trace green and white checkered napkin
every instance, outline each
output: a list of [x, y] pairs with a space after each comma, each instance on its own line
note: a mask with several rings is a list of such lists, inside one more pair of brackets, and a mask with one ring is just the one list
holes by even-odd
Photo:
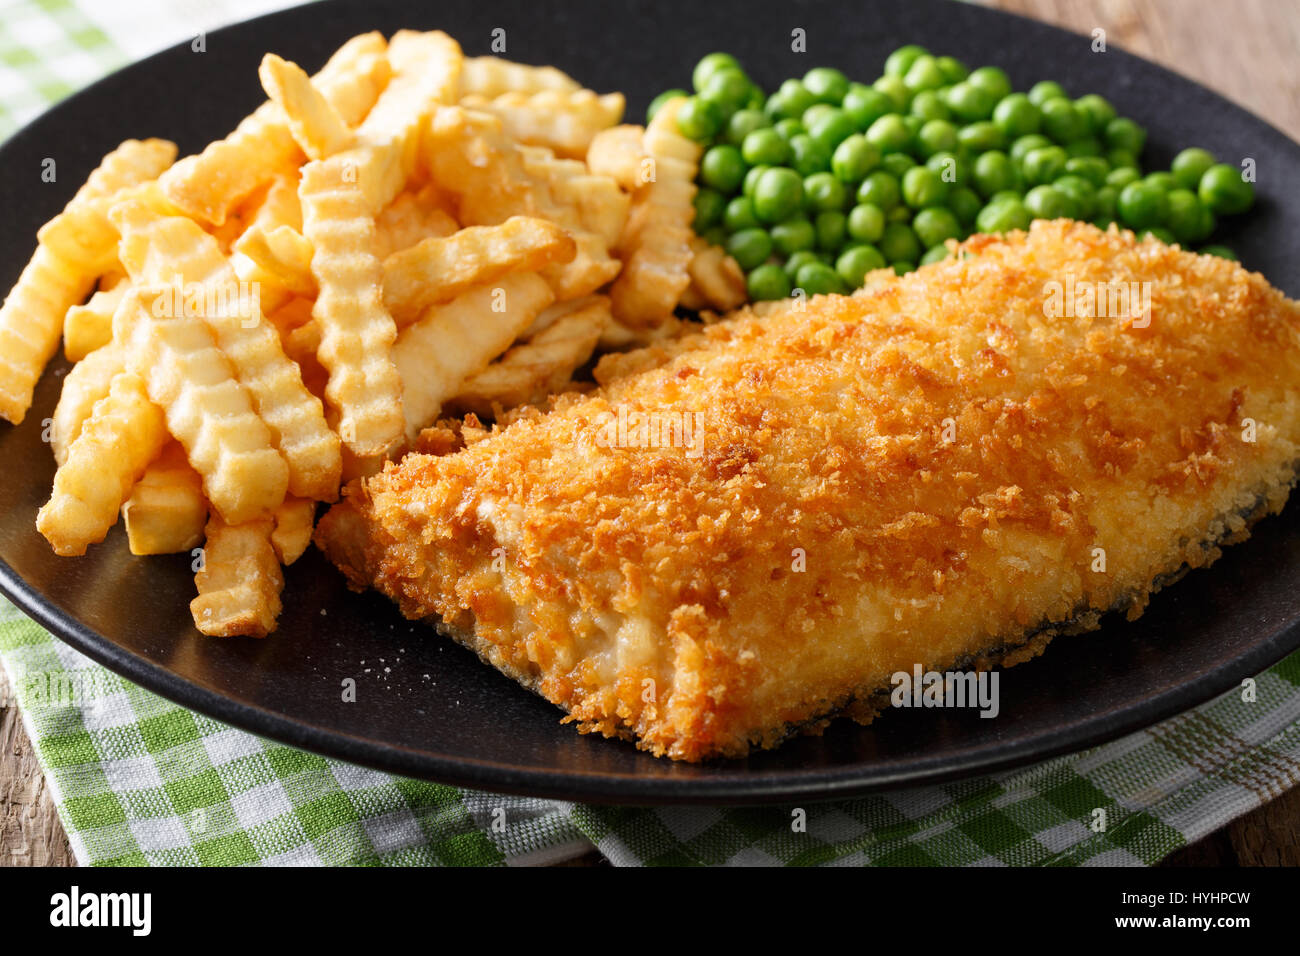
[[[604, 808], [462, 790], [370, 771], [275, 744], [185, 710], [126, 682], [53, 638], [0, 598], [0, 655], [78, 860], [85, 864], [513, 864], [554, 862], [597, 847], [614, 864], [896, 864], [991, 865], [1150, 864], [1282, 793], [1300, 779], [1300, 651], [1259, 676], [1253, 703], [1234, 692], [1169, 721], [1098, 748], [1012, 772], [945, 786], [892, 792], [864, 799], [805, 807], [806, 827], [793, 827], [793, 808]], [[0, 135], [6, 135], [45, 106], [114, 66], [223, 22], [268, 9], [265, 0], [173, 4], [118, 2], [80, 8], [64, 0], [0, 1]]]

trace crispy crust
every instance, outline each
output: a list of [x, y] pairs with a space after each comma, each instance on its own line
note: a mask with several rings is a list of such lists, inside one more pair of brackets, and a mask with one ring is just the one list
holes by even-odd
[[[837, 711], [865, 720], [879, 708], [876, 693], [896, 670], [1017, 663], [1041, 652], [1053, 633], [1093, 629], [1105, 610], [1122, 607], [1135, 617], [1169, 577], [1213, 561], [1219, 544], [1239, 539], [1256, 513], [1281, 509], [1300, 454], [1300, 307], [1235, 264], [1058, 221], [1001, 240], [977, 236], [964, 246], [971, 255], [877, 283], [870, 291], [718, 323], [587, 396], [560, 399], [550, 414], [521, 417], [468, 448], [440, 457], [413, 456], [358, 486], [322, 521], [317, 540], [356, 587], [377, 586], [411, 618], [438, 618], [484, 659], [565, 709], [581, 730], [628, 737], [655, 754], [694, 761], [776, 745], [794, 729], [819, 729]], [[705, 410], [706, 443], [697, 457], [680, 447], [604, 448], [593, 438], [599, 416], [620, 408]], [[1126, 319], [1045, 315], [1048, 282], [1077, 280], [1151, 282], [1152, 323], [1144, 328]], [[1095, 572], [1096, 548], [1105, 549], [1106, 571]]]

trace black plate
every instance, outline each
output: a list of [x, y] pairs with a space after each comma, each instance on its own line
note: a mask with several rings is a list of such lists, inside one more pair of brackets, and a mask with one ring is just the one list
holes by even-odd
[[[41, 624], [84, 653], [157, 693], [230, 724], [313, 751], [407, 775], [490, 789], [604, 802], [751, 802], [845, 796], [883, 787], [930, 782], [1016, 765], [1101, 742], [1192, 707], [1266, 667], [1300, 645], [1300, 508], [1263, 522], [1252, 542], [1230, 549], [1220, 563], [1159, 595], [1136, 624], [1110, 617], [1098, 633], [1058, 640], [1044, 657], [1002, 675], [1000, 718], [982, 721], [974, 712], [912, 711], [888, 715], [868, 729], [840, 722], [822, 738], [803, 738], [745, 761], [691, 766], [656, 760], [623, 743], [579, 735], [559, 722], [559, 712], [427, 628], [406, 623], [384, 598], [346, 593], [340, 577], [314, 550], [289, 570], [280, 630], [267, 641], [207, 639], [193, 631], [187, 607], [194, 587], [187, 557], [132, 558], [119, 528], [82, 559], [59, 559], [34, 529], [34, 515], [49, 491], [54, 462], [40, 435], [67, 367], [60, 359], [42, 379], [29, 420], [17, 429], [0, 422], [0, 587]], [[314, 69], [346, 37], [369, 29], [443, 28], [474, 54], [488, 53], [494, 27], [505, 29], [509, 57], [561, 66], [592, 88], [627, 92], [630, 118], [637, 121], [654, 92], [687, 83], [695, 59], [714, 48], [734, 51], [766, 88], [813, 65], [834, 65], [861, 79], [874, 79], [891, 48], [915, 41], [973, 64], [994, 63], [1007, 69], [1017, 89], [1053, 77], [1077, 94], [1095, 90], [1150, 129], [1147, 165], [1165, 167], [1176, 149], [1198, 143], [1227, 158], [1254, 157], [1260, 172], [1257, 209], [1223, 236], [1250, 266], [1295, 297], [1300, 205], [1284, 196], [1300, 168], [1300, 147], [1251, 115], [1186, 79], [1120, 52], [1092, 53], [1087, 39], [1026, 20], [944, 0], [863, 4], [651, 2], [426, 4], [341, 2], [296, 8], [208, 34], [205, 54], [182, 45], [127, 68], [64, 102], [0, 147], [0, 205], [8, 219], [0, 238], [0, 284], [8, 288], [31, 252], [37, 227], [57, 211], [103, 153], [128, 136], [164, 135], [189, 152], [222, 135], [262, 99], [255, 68], [267, 49]], [[57, 158], [58, 184], [43, 185], [39, 175], [44, 157]], [[341, 703], [343, 679], [358, 681], [358, 702]], [[807, 54], [790, 51], [794, 28], [806, 30]]]

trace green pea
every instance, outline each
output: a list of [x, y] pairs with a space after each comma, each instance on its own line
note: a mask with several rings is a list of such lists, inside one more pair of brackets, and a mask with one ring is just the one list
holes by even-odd
[[1065, 150], [1058, 146], [1049, 146], [1032, 150], [1023, 158], [1022, 169], [1026, 182], [1031, 185], [1040, 185], [1050, 183], [1063, 174], [1067, 158]]
[[814, 97], [798, 79], [788, 79], [768, 98], [764, 111], [775, 119], [798, 118], [815, 102]]
[[1217, 163], [1215, 156], [1207, 150], [1199, 147], [1190, 147], [1183, 150], [1174, 157], [1171, 166], [1171, 171], [1179, 186], [1188, 190], [1196, 190], [1202, 176], [1206, 171]]
[[1212, 255], [1232, 261], [1239, 261], [1237, 256], [1234, 251], [1225, 245], [1217, 244], [1212, 244], [1201, 247], [1198, 251], [1201, 255]]
[[894, 114], [886, 114], [873, 122], [866, 132], [866, 138], [884, 154], [906, 151], [910, 147], [912, 138], [911, 133], [901, 116]]
[[1073, 157], [1067, 160], [1065, 167], [1065, 173], [1079, 176], [1087, 180], [1097, 187], [1104, 185], [1109, 171], [1109, 167], [1105, 160], [1098, 157]]
[[803, 181], [796, 171], [785, 167], [770, 167], [755, 182], [753, 194], [753, 206], [755, 214], [761, 223], [775, 224], [789, 218], [800, 210], [803, 200]]
[[788, 297], [792, 290], [790, 278], [780, 266], [774, 263], [766, 263], [758, 266], [748, 273], [746, 281], [748, 298], [753, 301], [774, 300]]
[[940, 152], [953, 150], [957, 146], [958, 136], [958, 129], [954, 124], [945, 119], [931, 119], [922, 126], [917, 136], [917, 145], [922, 155], [928, 157]]
[[1119, 190], [1116, 186], [1104, 185], [1097, 189], [1094, 198], [1094, 216], [1111, 222], [1116, 218], [1117, 210], [1117, 199]]
[[788, 142], [797, 135], [806, 134], [806, 130], [803, 125], [798, 119], [792, 118], [788, 118], [780, 120], [773, 124], [772, 128], [780, 137]]
[[1146, 132], [1141, 126], [1131, 119], [1124, 117], [1117, 117], [1109, 121], [1105, 129], [1105, 140], [1108, 147], [1112, 149], [1124, 149], [1132, 153], [1135, 157], [1141, 154], [1145, 143]]
[[883, 156], [880, 163], [880, 168], [900, 179], [907, 170], [918, 164], [908, 153], [897, 152]]
[[951, 185], [960, 183], [964, 184], [968, 181], [967, 165], [958, 155], [949, 151], [932, 154], [925, 162], [925, 166], [939, 175], [942, 180]]
[[840, 210], [825, 210], [818, 213], [814, 220], [817, 248], [829, 252], [835, 252], [844, 244], [847, 233], [847, 217]]
[[903, 260], [890, 263], [890, 268], [892, 268], [896, 275], [903, 276], [915, 270], [916, 267], [915, 262]]
[[941, 56], [936, 59], [936, 63], [944, 77], [945, 84], [952, 84], [966, 79], [970, 74], [968, 67], [959, 60], [951, 56]]
[[1100, 140], [1092, 136], [1085, 136], [1068, 143], [1065, 147], [1068, 156], [1072, 158], [1100, 158], [1103, 151], [1103, 146]]
[[835, 270], [851, 289], [860, 287], [866, 274], [870, 271], [886, 267], [886, 261], [878, 249], [868, 244], [849, 246], [836, 260]]
[[792, 280], [797, 274], [799, 269], [809, 263], [821, 262], [822, 260], [818, 253], [811, 250], [801, 250], [792, 254], [782, 266], [783, 270]]
[[1155, 185], [1139, 180], [1124, 187], [1119, 194], [1117, 202], [1117, 209], [1121, 218], [1128, 227], [1138, 230], [1157, 225], [1164, 220], [1167, 213], [1168, 203], [1166, 191]]
[[845, 283], [837, 271], [829, 266], [819, 261], [808, 263], [800, 267], [796, 275], [795, 284], [797, 288], [803, 289], [806, 294], [810, 296], [822, 294], [832, 294], [845, 292]]
[[[791, 153], [789, 144], [779, 136], [775, 130], [770, 128], [762, 128], [749, 133], [744, 140], [740, 151], [743, 163], [747, 163], [752, 166], [761, 165], [783, 165], [789, 161]], [[706, 159], [709, 153], [705, 153]], [[723, 147], [713, 147], [718, 149]]]
[[654, 116], [664, 104], [675, 98], [682, 97], [689, 97], [687, 91], [680, 89], [670, 89], [662, 92], [655, 97], [651, 102], [647, 110], [646, 119], [647, 124], [653, 120]]
[[915, 44], [908, 44], [893, 51], [887, 58], [884, 65], [884, 75], [901, 78], [905, 75], [912, 65], [920, 56], [927, 55], [929, 51], [925, 48]]
[[966, 227], [973, 225], [983, 204], [977, 193], [968, 187], [958, 186], [950, 191], [948, 206], [954, 213], [962, 225]]
[[991, 116], [998, 99], [986, 89], [967, 80], [955, 84], [949, 88], [947, 96], [947, 105], [957, 117], [967, 122], [986, 120]]
[[760, 228], [750, 228], [733, 233], [726, 243], [726, 251], [733, 257], [743, 270], [747, 272], [761, 264], [772, 254], [773, 246], [771, 238], [766, 231]]
[[799, 134], [789, 141], [791, 156], [790, 165], [802, 176], [829, 169], [831, 153], [824, 145], [806, 134]]
[[1165, 191], [1168, 192], [1178, 187], [1178, 181], [1172, 174], [1168, 172], [1159, 171], [1150, 173], [1143, 177], [1144, 181]]
[[849, 90], [849, 80], [840, 70], [827, 67], [816, 67], [808, 71], [803, 78], [804, 86], [819, 102], [840, 104]]
[[677, 125], [681, 134], [692, 140], [703, 142], [715, 136], [723, 124], [723, 115], [715, 104], [695, 96], [688, 98], [677, 112]]
[[909, 114], [925, 120], [948, 120], [951, 116], [951, 112], [947, 106], [941, 93], [935, 90], [923, 90], [915, 95], [909, 106]]
[[957, 217], [951, 210], [941, 207], [932, 207], [919, 210], [912, 222], [912, 228], [921, 244], [927, 248], [941, 244], [948, 238], [960, 238], [962, 229]]
[[997, 192], [1014, 188], [1018, 178], [1014, 164], [1004, 152], [997, 150], [991, 150], [980, 155], [975, 161], [972, 173], [975, 188], [982, 195], [988, 197]]
[[693, 71], [692, 78], [694, 89], [698, 92], [702, 91], [710, 78], [718, 71], [724, 69], [740, 70], [740, 64], [733, 55], [723, 52], [712, 52], [699, 60]]
[[813, 249], [816, 238], [814, 227], [811, 221], [804, 217], [796, 217], [777, 224], [771, 228], [770, 233], [775, 251], [782, 256], [790, 256], [797, 252]]
[[1176, 242], [1175, 238], [1171, 232], [1166, 228], [1158, 226], [1153, 226], [1142, 231], [1139, 235], [1139, 239], [1145, 239], [1152, 236], [1168, 246]]
[[926, 167], [919, 166], [907, 170], [902, 179], [902, 195], [907, 204], [915, 210], [943, 204], [947, 197], [949, 186], [940, 174]]
[[1002, 202], [1011, 201], [1019, 203], [1023, 202], [1023, 192], [1015, 190], [1003, 190], [991, 195], [985, 205], [991, 205]]
[[735, 146], [741, 146], [748, 135], [760, 129], [769, 128], [771, 124], [769, 118], [759, 109], [743, 109], [734, 113], [728, 121], [726, 133], [726, 141]]
[[1011, 139], [1038, 132], [1041, 127], [1042, 115], [1038, 107], [1031, 102], [1025, 93], [1011, 93], [1000, 100], [995, 107], [991, 119], [1007, 137]]
[[733, 233], [758, 227], [760, 223], [755, 211], [753, 199], [748, 196], [740, 196], [731, 200], [726, 204], [723, 214], [723, 226], [729, 233]]
[[698, 234], [717, 224], [721, 221], [727, 202], [719, 192], [708, 188], [703, 188], [698, 190], [694, 199], [695, 216], [693, 223], [693, 230]]
[[1050, 147], [1054, 145], [1047, 137], [1039, 134], [1027, 134], [1017, 138], [1012, 144], [1008, 152], [1009, 157], [1016, 163], [1021, 164], [1028, 153], [1037, 148]]
[[814, 103], [801, 115], [800, 120], [807, 129], [811, 130], [813, 124], [819, 119], [826, 115], [834, 113], [837, 109], [835, 105], [824, 103]]
[[911, 97], [911, 92], [901, 78], [886, 75], [879, 78], [872, 84], [874, 88], [889, 97], [895, 110], [906, 110]]
[[813, 122], [804, 121], [810, 136], [824, 146], [829, 154], [849, 136], [858, 131], [853, 122], [843, 110], [832, 107], [830, 111]]
[[897, 206], [901, 200], [901, 188], [897, 178], [885, 170], [878, 170], [868, 175], [857, 191], [856, 198], [859, 204], [870, 204], [885, 212]]
[[919, 240], [910, 226], [904, 223], [888, 223], [878, 245], [881, 254], [890, 262], [901, 261], [914, 262], [920, 255], [922, 251]]
[[747, 168], [745, 159], [741, 155], [741, 151], [732, 145], [719, 145], [709, 148], [703, 155], [700, 165], [700, 180], [707, 186], [724, 194], [734, 193], [742, 184]]
[[895, 109], [896, 105], [889, 96], [877, 89], [859, 84], [854, 84], [845, 96], [842, 107], [859, 131], [865, 131], [873, 122]]
[[723, 115], [728, 117], [747, 103], [754, 88], [753, 84], [741, 70], [732, 68], [723, 68], [712, 73], [698, 94], [701, 99], [713, 103]]
[[913, 93], [923, 90], [933, 90], [945, 85], [944, 74], [938, 65], [935, 57], [925, 54], [915, 59], [907, 72], [902, 78], [904, 83]]
[[905, 203], [901, 203], [886, 213], [886, 225], [892, 223], [896, 223], [910, 224], [914, 212]]
[[1001, 234], [1014, 230], [1024, 230], [1029, 227], [1032, 217], [1019, 198], [1015, 197], [1002, 200], [985, 206], [980, 212], [976, 221], [976, 227], [980, 233]]
[[1216, 164], [1205, 171], [1198, 184], [1198, 195], [1202, 202], [1213, 212], [1218, 215], [1234, 215], [1247, 211], [1254, 203], [1254, 186], [1243, 179], [1241, 170], [1229, 164]]
[[1103, 135], [1108, 124], [1116, 115], [1116, 111], [1110, 102], [1098, 94], [1086, 94], [1074, 101], [1075, 108], [1084, 118], [1087, 124], [1087, 131], [1089, 135]]
[[1087, 119], [1068, 98], [1051, 98], [1041, 105], [1042, 127], [1045, 134], [1059, 144], [1065, 145], [1087, 134]]
[[868, 243], [877, 242], [883, 234], [886, 223], [883, 209], [871, 203], [860, 203], [851, 210], [847, 218], [846, 226], [849, 237], [859, 242]]
[[746, 174], [742, 186], [742, 195], [751, 198], [758, 179], [765, 171], [772, 167], [765, 165], [757, 165], [750, 168]]
[[722, 225], [718, 224], [698, 233], [705, 241], [712, 245], [724, 247], [729, 234]]
[[846, 195], [844, 185], [834, 174], [827, 172], [817, 172], [805, 178], [803, 185], [805, 207], [811, 212], [842, 209], [845, 203]]
[[1074, 203], [1065, 193], [1050, 185], [1039, 185], [1030, 190], [1024, 197], [1024, 205], [1034, 219], [1043, 219], [1070, 218], [1077, 211]]
[[1056, 180], [1053, 184], [1054, 188], [1063, 193], [1074, 203], [1074, 210], [1070, 214], [1071, 218], [1082, 219], [1090, 219], [1094, 213], [1096, 189], [1088, 179], [1067, 173]]
[[1197, 195], [1187, 188], [1176, 188], [1167, 193], [1167, 210], [1164, 223], [1177, 241], [1184, 245], [1202, 239], [1201, 228], [1206, 221], [1203, 216], [1203, 207]]
[[1011, 83], [1006, 73], [998, 67], [992, 66], [985, 66], [974, 70], [969, 75], [967, 82], [983, 89], [997, 102], [1010, 94], [1012, 90]]
[[951, 254], [947, 247], [943, 243], [932, 247], [926, 251], [919, 261], [918, 265], [923, 266], [946, 260]]
[[1113, 169], [1128, 167], [1138, 171], [1140, 177], [1139, 161], [1136, 154], [1129, 150], [1121, 148], [1112, 148], [1105, 151], [1104, 157]]
[[1116, 187], [1120, 189], [1132, 182], [1138, 181], [1141, 177], [1140, 173], [1135, 167], [1129, 166], [1114, 168], [1108, 173], [1105, 180], [1106, 184]]
[[863, 134], [853, 134], [841, 142], [832, 155], [831, 169], [840, 180], [847, 183], [855, 184], [862, 181], [871, 170], [879, 163], [880, 153], [877, 147], [866, 139]]
[[1033, 104], [1041, 108], [1049, 100], [1057, 98], [1069, 98], [1062, 85], [1054, 81], [1044, 80], [1033, 85], [1028, 92], [1028, 97]]
[[980, 153], [990, 150], [999, 150], [1004, 148], [1006, 144], [1005, 137], [1001, 130], [991, 121], [984, 120], [971, 123], [961, 128], [958, 133], [958, 141], [959, 145], [972, 153]]

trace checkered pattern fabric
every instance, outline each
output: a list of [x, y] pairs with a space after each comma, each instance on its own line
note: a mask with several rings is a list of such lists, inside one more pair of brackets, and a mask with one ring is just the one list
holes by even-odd
[[[1279, 794], [1300, 780], [1300, 652], [1256, 677], [1253, 697], [1236, 690], [1181, 716], [1098, 748], [993, 777], [830, 804], [752, 808], [605, 808], [468, 791], [364, 770], [257, 738], [176, 706], [124, 681], [53, 638], [0, 598], [0, 656], [78, 859], [84, 864], [227, 865], [255, 864], [488, 865], [555, 862], [596, 847], [616, 865], [1148, 865]], [[115, 65], [229, 20], [271, 8], [264, 0], [76, 5], [65, 0], [0, 0], [0, 136]]]

